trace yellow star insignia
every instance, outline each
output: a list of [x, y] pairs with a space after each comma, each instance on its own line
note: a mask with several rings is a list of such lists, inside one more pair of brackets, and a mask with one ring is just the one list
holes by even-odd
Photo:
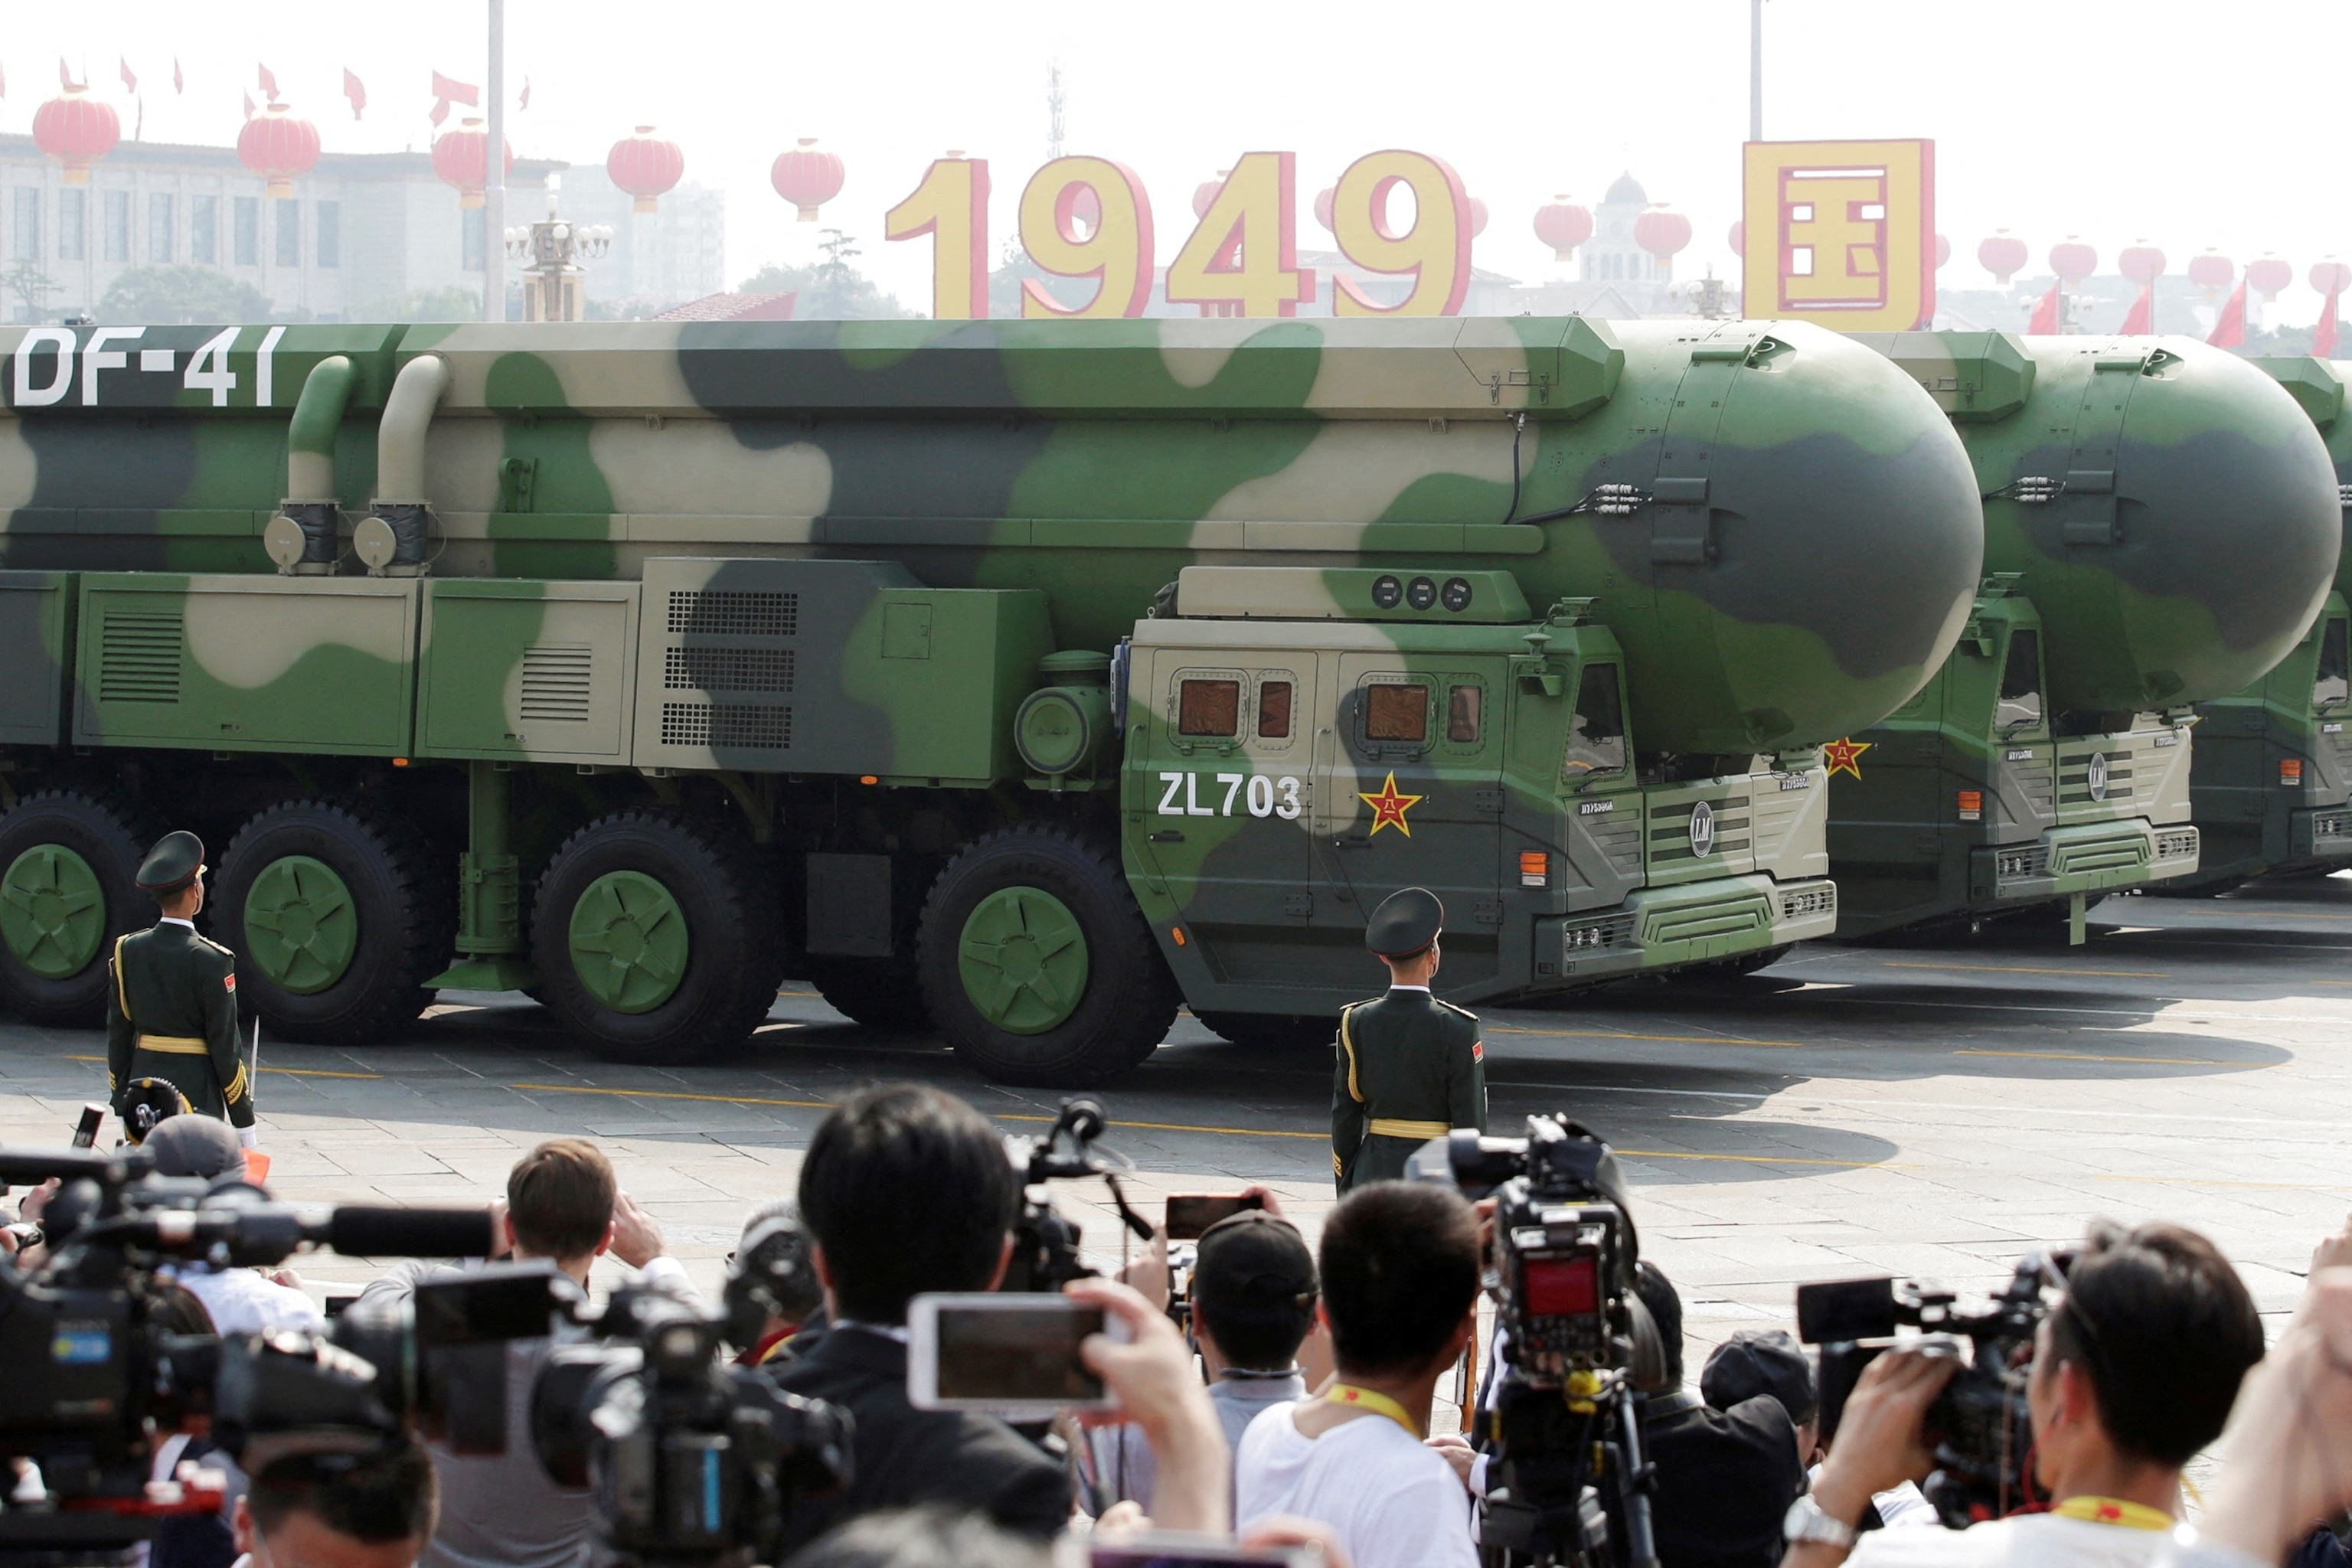
[[1858, 762], [1862, 753], [1872, 748], [1872, 743], [1852, 742], [1849, 738], [1829, 742], [1822, 749], [1828, 777], [1833, 777], [1842, 772], [1860, 779]]
[[1375, 793], [1359, 793], [1359, 798], [1372, 808], [1374, 815], [1369, 836], [1375, 836], [1382, 827], [1392, 826], [1407, 837], [1412, 835], [1406, 814], [1408, 810], [1422, 800], [1423, 796], [1399, 793], [1392, 770], [1388, 773], [1381, 791]]

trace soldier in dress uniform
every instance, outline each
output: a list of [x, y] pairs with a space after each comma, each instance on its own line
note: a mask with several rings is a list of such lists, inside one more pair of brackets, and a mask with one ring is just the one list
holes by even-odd
[[118, 1115], [124, 1114], [125, 1088], [135, 1079], [154, 1078], [176, 1087], [194, 1110], [230, 1121], [246, 1148], [257, 1144], [251, 1086], [238, 1048], [235, 964], [231, 952], [196, 933], [193, 921], [204, 903], [204, 846], [193, 833], [176, 830], [157, 842], [136, 873], [136, 884], [157, 899], [163, 916], [152, 929], [118, 937], [109, 962], [108, 1054], [110, 1089]]
[[1333, 1157], [1335, 1183], [1340, 1194], [1368, 1183], [1401, 1178], [1412, 1151], [1455, 1128], [1486, 1129], [1487, 1112], [1480, 1026], [1475, 1015], [1434, 997], [1429, 989], [1439, 966], [1444, 905], [1428, 889], [1410, 888], [1390, 896], [1375, 911], [1366, 931], [1366, 947], [1388, 964], [1391, 984], [1384, 997], [1349, 1005], [1340, 1013], [1333, 1100]]

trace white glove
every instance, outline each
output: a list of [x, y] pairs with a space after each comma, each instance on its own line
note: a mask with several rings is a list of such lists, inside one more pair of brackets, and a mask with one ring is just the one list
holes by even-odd
[[249, 1150], [258, 1149], [257, 1125], [236, 1129], [238, 1141], [243, 1149]]

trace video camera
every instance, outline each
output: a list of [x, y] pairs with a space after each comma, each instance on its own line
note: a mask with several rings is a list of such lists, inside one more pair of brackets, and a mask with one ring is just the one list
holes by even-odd
[[[1927, 1412], [1925, 1435], [1934, 1444], [1937, 1468], [1923, 1489], [1946, 1527], [1958, 1529], [2012, 1512], [2036, 1498], [2027, 1462], [2032, 1440], [2026, 1391], [2036, 1330], [2063, 1288], [2073, 1252], [2036, 1252], [2020, 1259], [2007, 1286], [1980, 1308], [1963, 1311], [1954, 1292], [1918, 1281], [1880, 1278], [1800, 1286], [1795, 1296], [1801, 1340], [1821, 1346], [1820, 1388], [1822, 1442], [1832, 1439], [1848, 1396], [1868, 1362], [1898, 1342], [1960, 1359], [1960, 1369]], [[1903, 1325], [1927, 1331], [1926, 1336], [1899, 1341], [1894, 1336]]]
[[1662, 1377], [1663, 1361], [1656, 1329], [1633, 1288], [1639, 1245], [1622, 1176], [1608, 1145], [1573, 1120], [1530, 1115], [1526, 1138], [1503, 1140], [1460, 1129], [1416, 1152], [1408, 1162], [1408, 1179], [1448, 1182], [1474, 1199], [1494, 1198], [1494, 1240], [1486, 1275], [1507, 1369], [1493, 1390], [1487, 1417], [1490, 1486], [1485, 1506], [1481, 1542], [1513, 1561], [1595, 1568], [1616, 1563], [1654, 1568], [1656, 1558], [1648, 1502], [1651, 1477], [1642, 1457], [1638, 1389]]
[[1014, 1226], [1014, 1247], [1002, 1289], [1006, 1291], [1058, 1291], [1067, 1281], [1094, 1274], [1080, 1258], [1081, 1226], [1061, 1215], [1047, 1183], [1099, 1176], [1108, 1187], [1118, 1212], [1133, 1235], [1148, 1243], [1154, 1232], [1128, 1204], [1119, 1178], [1133, 1170], [1131, 1162], [1095, 1145], [1108, 1124], [1102, 1105], [1088, 1098], [1064, 1100], [1056, 1121], [1043, 1138], [1034, 1140], [1009, 1134], [1005, 1140], [1008, 1155], [1024, 1175], [1023, 1205]]

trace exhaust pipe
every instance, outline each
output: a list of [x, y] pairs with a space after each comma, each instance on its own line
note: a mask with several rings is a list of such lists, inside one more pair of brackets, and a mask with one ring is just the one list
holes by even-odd
[[282, 575], [330, 575], [335, 567], [341, 511], [335, 477], [334, 445], [347, 408], [355, 373], [350, 358], [338, 354], [321, 359], [308, 374], [289, 424], [286, 491], [278, 513], [265, 526], [264, 548]]
[[408, 363], [397, 374], [378, 430], [377, 497], [371, 501], [371, 514], [354, 529], [353, 546], [372, 575], [421, 576], [429, 569], [428, 550], [432, 511], [425, 497], [425, 450], [427, 427], [451, 377], [446, 361], [426, 354]]

